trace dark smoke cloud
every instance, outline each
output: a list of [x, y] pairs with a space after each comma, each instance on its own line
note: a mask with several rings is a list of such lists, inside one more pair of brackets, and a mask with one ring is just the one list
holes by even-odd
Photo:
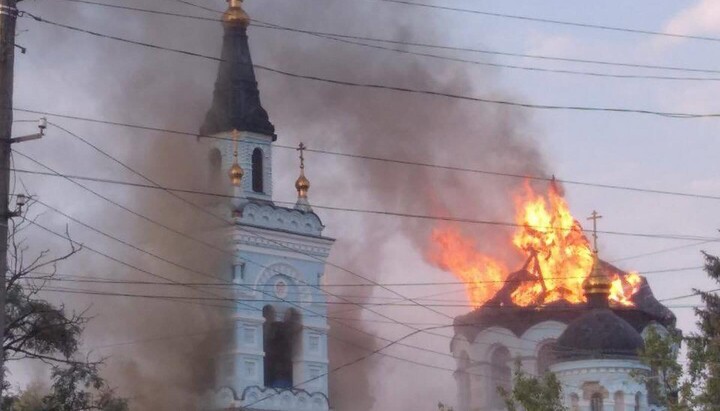
[[[337, 86], [258, 72], [263, 103], [278, 130], [280, 143], [292, 145], [303, 141], [310, 147], [432, 163], [520, 173], [539, 173], [545, 168], [532, 135], [532, 123], [522, 111], [444, 98]], [[184, 130], [197, 130], [210, 103], [217, 63], [210, 61], [131, 46], [29, 23], [25, 40], [31, 51], [19, 77], [18, 104]], [[515, 180], [392, 164], [339, 158], [310, 153], [307, 172], [313, 184], [309, 199], [315, 204], [474, 218], [510, 220], [510, 196], [519, 184]], [[346, 80], [472, 95], [503, 96], [494, 86], [497, 72], [266, 29], [250, 28], [254, 62], [295, 72]], [[220, 333], [107, 348], [111, 380], [142, 410], [189, 410], [209, 380], [206, 357], [221, 344]], [[448, 281], [453, 278], [422, 263], [433, 222], [325, 211], [318, 208], [329, 235], [338, 239], [330, 259], [338, 265], [377, 281]], [[407, 40], [451, 41], [435, 15], [367, 1], [246, 1], [247, 12], [259, 20], [295, 27]], [[376, 356], [332, 375], [331, 398], [336, 409], [352, 411], [432, 407], [437, 400], [454, 401], [452, 373], [430, 370]], [[41, 15], [81, 27], [211, 55], [219, 55], [222, 31], [218, 24], [147, 15], [58, 2], [36, 2], [27, 5]], [[88, 333], [88, 346], [173, 334], [194, 334], [227, 327], [227, 312], [216, 308], [160, 302], [94, 299], [97, 316]], [[207, 189], [207, 156], [193, 139], [114, 128], [67, 123], [136, 168], [169, 186]], [[225, 275], [228, 258], [95, 201], [79, 206], [64, 197], [66, 193], [37, 181], [35, 191], [49, 190], [60, 203], [72, 206], [79, 215], [139, 245], [200, 271]], [[214, 242], [211, 232], [219, 222], [161, 193], [104, 189], [120, 201], [186, 233]], [[135, 178], [66, 138], [36, 149], [39, 157], [64, 171], [124, 178]], [[385, 342], [331, 322], [331, 368], [363, 356]], [[395, 338], [412, 330], [401, 326], [374, 323], [381, 318], [358, 309], [331, 305], [331, 315], [384, 338]], [[275, 149], [275, 199], [293, 201], [298, 159], [293, 151]], [[103, 248], [120, 253], [130, 261], [179, 280], [202, 281], [196, 274], [185, 272], [102, 240]], [[476, 236], [484, 250], [504, 254], [509, 232], [480, 226], [461, 227]], [[419, 309], [405, 310], [377, 309], [403, 321], [451, 322], [448, 318]], [[119, 278], [148, 279], [97, 258], [84, 258], [82, 265]], [[335, 288], [331, 291], [363, 302], [394, 296], [385, 291], [359, 287]], [[137, 0], [122, 4], [203, 14], [197, 9], [180, 7], [167, 0]], [[399, 348], [397, 355], [452, 367], [452, 360]], [[329, 267], [325, 275], [328, 284], [363, 282], [344, 271]], [[447, 353], [448, 340], [424, 335], [410, 342]], [[52, 156], [69, 145], [81, 161], [67, 161]], [[133, 288], [132, 292], [161, 293], [165, 288]], [[433, 291], [398, 288], [401, 293], [417, 295]], [[221, 11], [225, 5], [219, 0], [205, 3]], [[174, 289], [177, 296], [192, 292]]]

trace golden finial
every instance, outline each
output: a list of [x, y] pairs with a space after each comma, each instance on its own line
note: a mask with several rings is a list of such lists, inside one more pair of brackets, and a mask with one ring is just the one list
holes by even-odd
[[304, 173], [304, 151], [308, 148], [301, 142], [296, 150], [300, 152], [300, 175], [296, 181], [295, 186], [298, 192], [298, 199], [295, 208], [304, 212], [312, 212], [311, 206], [308, 200], [308, 192], [310, 188], [310, 181], [306, 177]]
[[243, 10], [242, 5], [242, 0], [227, 0], [229, 4], [228, 10], [223, 14], [223, 21], [225, 25], [230, 26], [236, 26], [244, 28], [247, 28], [250, 23], [250, 18], [247, 13]]
[[301, 142], [298, 147], [297, 151], [299, 151], [300, 155], [300, 175], [295, 184], [296, 190], [297, 188], [299, 198], [307, 198], [307, 195], [310, 188], [310, 182], [306, 177], [304, 173], [304, 151], [308, 148]]
[[596, 211], [593, 211], [592, 215], [587, 219], [593, 221], [593, 268], [590, 275], [588, 276], [583, 285], [585, 290], [586, 295], [595, 294], [608, 294], [612, 285], [612, 281], [606, 274], [601, 271], [600, 260], [598, 254], [598, 238], [597, 221], [603, 217]]
[[232, 185], [239, 187], [242, 183], [242, 179], [244, 175], [244, 171], [239, 164], [238, 159], [238, 142], [239, 132], [235, 129], [232, 134], [234, 141], [234, 158], [233, 163], [229, 171], [229, 177]]

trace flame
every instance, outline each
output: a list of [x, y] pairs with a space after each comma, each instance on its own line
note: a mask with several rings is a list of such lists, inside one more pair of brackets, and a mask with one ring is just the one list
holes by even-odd
[[472, 240], [462, 236], [459, 230], [449, 226], [446, 230], [435, 230], [432, 235], [433, 242], [439, 246], [429, 255], [429, 259], [443, 269], [452, 272], [460, 279], [467, 284], [467, 294], [470, 301], [476, 307], [494, 296], [502, 287], [509, 271], [502, 263], [475, 251], [476, 246]]
[[[518, 285], [511, 294], [512, 303], [521, 306], [542, 305], [563, 300], [573, 304], [585, 302], [583, 283], [592, 270], [594, 258], [593, 252], [580, 224], [571, 214], [567, 203], [553, 183], [545, 195], [539, 195], [526, 183], [523, 193], [515, 198], [516, 215], [515, 220], [518, 227], [512, 237], [512, 245], [526, 261], [525, 270], [532, 278], [518, 281]], [[472, 307], [480, 307], [496, 295], [511, 279], [511, 273], [501, 261], [478, 251], [473, 240], [464, 236], [456, 227], [444, 226], [435, 229], [431, 236], [433, 247], [428, 255], [429, 260], [441, 268], [450, 272], [467, 284], [467, 294]], [[640, 288], [642, 278], [636, 273], [613, 273], [610, 299], [615, 305], [633, 306], [632, 297]]]

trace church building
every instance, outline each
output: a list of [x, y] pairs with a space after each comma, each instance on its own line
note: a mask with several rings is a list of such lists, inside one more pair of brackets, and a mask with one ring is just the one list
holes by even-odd
[[[610, 305], [611, 286], [610, 273], [620, 273], [619, 269], [599, 259], [595, 250], [593, 268], [583, 285], [587, 303], [572, 303], [560, 301], [541, 306], [522, 307], [514, 304], [510, 297], [521, 282], [511, 281], [491, 300], [471, 313], [455, 318], [455, 334], [450, 347], [457, 365], [455, 376], [458, 388], [458, 411], [498, 411], [507, 409], [498, 387], [511, 391], [513, 370], [518, 362], [527, 374], [539, 376], [552, 371], [562, 385], [564, 405], [571, 411], [659, 411], [665, 409], [648, 394], [647, 388], [636, 376], [653, 372], [639, 360], [638, 353], [644, 346], [644, 338], [652, 327], [661, 335], [666, 335], [676, 320], [674, 314], [655, 299], [645, 279], [629, 306]], [[524, 269], [514, 274], [514, 278], [528, 278]]]
[[300, 175], [295, 185], [299, 197], [294, 207], [284, 207], [273, 203], [272, 161], [273, 143], [277, 138], [274, 127], [261, 103], [248, 43], [247, 29], [250, 21], [239, 0], [228, 0], [229, 6], [223, 17], [224, 37], [221, 59], [211, 107], [200, 130], [200, 137], [211, 148], [210, 162], [214, 172], [229, 175], [233, 197], [223, 205], [225, 216], [233, 222], [222, 232], [234, 256], [232, 280], [236, 285], [234, 295], [237, 307], [233, 315], [234, 335], [230, 348], [216, 357], [216, 389], [204, 409], [212, 410], [329, 411], [328, 386], [327, 314], [325, 297], [320, 288], [326, 259], [335, 240], [322, 236], [324, 227], [308, 201], [309, 182], [304, 173], [304, 146], [300, 144]]

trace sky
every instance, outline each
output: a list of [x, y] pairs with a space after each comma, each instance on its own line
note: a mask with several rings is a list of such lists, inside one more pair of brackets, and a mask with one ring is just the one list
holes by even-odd
[[[426, 160], [472, 168], [554, 174], [560, 179], [720, 196], [720, 168], [716, 159], [718, 119], [677, 119], [640, 114], [496, 108], [477, 102], [448, 103], [441, 97], [402, 96], [390, 91], [361, 92], [258, 72], [263, 102], [278, 130], [278, 143], [293, 145], [302, 140], [314, 147]], [[627, 108], [674, 112], [720, 113], [718, 82], [606, 78], [471, 65], [337, 43], [297, 34], [250, 28], [254, 62], [296, 72], [344, 80], [375, 82], [536, 104]], [[56, 28], [22, 19], [18, 41], [29, 53], [17, 57], [15, 106], [184, 130], [196, 130], [209, 103], [217, 63], [137, 47]], [[538, 55], [720, 70], [719, 42], [671, 38], [575, 27], [408, 6], [380, 1], [316, 0], [246, 0], [245, 8], [254, 19], [297, 28]], [[510, 197], [499, 192], [506, 187], [488, 177], [465, 176], [458, 187], [431, 185], [415, 190], [410, 183], [416, 171], [398, 167], [387, 170], [383, 181], [357, 161], [309, 154], [307, 173], [312, 182], [311, 203], [412, 212], [433, 206], [405, 201], [388, 193], [425, 190], [432, 200], [463, 217], [505, 219]], [[602, 2], [437, 0], [428, 4], [542, 18], [720, 38], [720, 5], [712, 1], [608, 1]], [[452, 281], [452, 275], [427, 264], [414, 222], [378, 220], [318, 209], [330, 236], [339, 240], [331, 260], [356, 267], [382, 283]], [[717, 200], [662, 195], [567, 184], [564, 190], [573, 214], [581, 219], [597, 209], [603, 216], [600, 228], [606, 231], [715, 237], [719, 228]], [[219, 53], [221, 28], [210, 23], [137, 15], [56, 0], [27, 0], [21, 7], [50, 19], [114, 35], [211, 55]], [[141, 134], [131, 130], [56, 119], [60, 123], [168, 186], [203, 186], [199, 163], [203, 160], [190, 143], [176, 148], [174, 136]], [[62, 181], [22, 176], [29, 190], [62, 210], [137, 244], [180, 256], [189, 244], [178, 245], [103, 201]], [[719, 244], [651, 238], [605, 235], [600, 238], [601, 257], [627, 270], [651, 271], [702, 266], [701, 250], [720, 254]], [[417, 366], [379, 358], [367, 369], [376, 410], [412, 403], [454, 402], [454, 383], [450, 372], [434, 379], [416, 379]], [[79, 307], [89, 302], [101, 324], [89, 326], [88, 347], [164, 335], [156, 326], [167, 317], [137, 319], [148, 310], [98, 298], [69, 301]], [[136, 181], [136, 177], [55, 129], [44, 141], [20, 148], [65, 173]], [[94, 187], [120, 203], [142, 210], [157, 219], [203, 233], [213, 225], [157, 194], [139, 193], [129, 188], [99, 186]], [[610, 67], [509, 57], [430, 51], [449, 56], [494, 63], [621, 74], [687, 75], [676, 72]], [[701, 269], [651, 274], [647, 278], [657, 298], [669, 298], [713, 287]], [[297, 160], [293, 152], [275, 151], [275, 199], [293, 202]], [[74, 238], [167, 272], [134, 251], [125, 250], [82, 227], [71, 225]], [[405, 321], [449, 322], [448, 318], [394, 308], [381, 311]], [[453, 360], [396, 347], [388, 352], [451, 368]], [[108, 273], [107, 263], [89, 255], [70, 267], [85, 266], [107, 274], [132, 276], [124, 271]], [[417, 336], [408, 342], [448, 352], [448, 338]], [[213, 16], [169, 0], [157, 0], [153, 9]], [[384, 338], [395, 338], [407, 331], [397, 326], [371, 323], [364, 325]], [[678, 326], [686, 332], [695, 330], [692, 309], [677, 307]], [[417, 147], [409, 140], [391, 140], [406, 130], [432, 129]], [[398, 111], [397, 121], [418, 121], [406, 127], [372, 111], [368, 103]], [[121, 363], [138, 352], [122, 347], [103, 351]], [[69, 220], [46, 212], [40, 220], [61, 230]], [[37, 376], [27, 368], [15, 372], [18, 387]], [[181, 324], [183, 319], [164, 302], [155, 308]], [[40, 244], [62, 247], [37, 231], [31, 235]], [[481, 232], [488, 248], [500, 247], [488, 230]], [[359, 126], [344, 134], [351, 123], [377, 118], [377, 124]], [[221, 11], [223, 0], [195, 0]], [[393, 377], [393, 388], [377, 381], [381, 374]], [[32, 132], [32, 125], [18, 124], [14, 133]], [[148, 3], [129, 0], [120, 3], [144, 8]], [[127, 380], [127, 367], [110, 367]], [[383, 223], [398, 230], [392, 234], [377, 228]], [[671, 303], [688, 306], [698, 301], [692, 298]], [[401, 290], [418, 296], [431, 290]], [[387, 299], [387, 293], [376, 290], [372, 296]], [[447, 309], [451, 317], [468, 309]], [[475, 111], [483, 121], [475, 124], [471, 117]], [[33, 115], [17, 113], [16, 118], [31, 119]], [[444, 173], [437, 182], [456, 178]], [[33, 165], [15, 158], [24, 168]], [[336, 108], [325, 100], [340, 101]], [[132, 393], [131, 384], [119, 384]], [[679, 250], [655, 252], [686, 245]]]

